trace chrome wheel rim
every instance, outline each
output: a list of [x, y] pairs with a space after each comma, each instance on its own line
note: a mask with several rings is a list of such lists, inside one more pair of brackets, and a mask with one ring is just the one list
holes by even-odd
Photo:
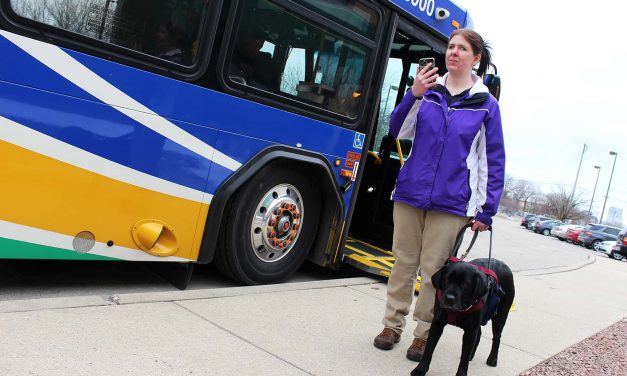
[[301, 232], [304, 213], [303, 201], [299, 191], [294, 186], [287, 184], [280, 184], [267, 191], [263, 196], [256, 208], [250, 229], [250, 240], [256, 257], [262, 261], [270, 263], [278, 261], [284, 257], [291, 251]]
[[596, 251], [600, 251], [600, 246], [599, 242], [595, 242], [593, 245], [593, 249]]

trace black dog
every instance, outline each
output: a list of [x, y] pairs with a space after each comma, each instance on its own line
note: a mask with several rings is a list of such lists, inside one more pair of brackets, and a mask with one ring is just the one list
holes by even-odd
[[[494, 368], [497, 364], [501, 334], [507, 319], [509, 311], [514, 299], [515, 291], [512, 270], [504, 263], [495, 259], [491, 259], [490, 268], [498, 279], [498, 286], [493, 276], [486, 274], [489, 259], [477, 259], [470, 262], [450, 262], [432, 276], [432, 282], [437, 291], [434, 308], [434, 315], [422, 360], [411, 373], [412, 376], [418, 376], [425, 375], [428, 371], [434, 350], [443, 332], [444, 327], [449, 323], [464, 329], [461, 358], [456, 375], [460, 376], [467, 375], [469, 361], [473, 358], [481, 337], [481, 324], [485, 325], [496, 307], [496, 314], [491, 318], [493, 336], [492, 347], [486, 363]], [[478, 267], [484, 267], [483, 271]]]

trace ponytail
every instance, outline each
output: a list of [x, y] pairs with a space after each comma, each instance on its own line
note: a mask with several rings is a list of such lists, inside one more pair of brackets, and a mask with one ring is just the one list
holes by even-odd
[[491, 64], [491, 47], [487, 42], [483, 42], [483, 47], [481, 53], [481, 57], [478, 69], [477, 70], [477, 75], [481, 77], [483, 77], [487, 71], [487, 70]]

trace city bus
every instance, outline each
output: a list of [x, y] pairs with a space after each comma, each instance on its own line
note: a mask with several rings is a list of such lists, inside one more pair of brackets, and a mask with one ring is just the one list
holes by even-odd
[[275, 283], [286, 279], [306, 261], [337, 270], [344, 262], [386, 276], [391, 266], [392, 203], [389, 198], [403, 156], [412, 145], [402, 143], [398, 149], [388, 134], [389, 114], [409, 86], [419, 58], [432, 57], [442, 72], [448, 35], [457, 28], [473, 26], [467, 11], [445, 0], [0, 0], [0, 259], [114, 260], [167, 262], [175, 271], [177, 288], [185, 288], [195, 264], [214, 263], [223, 274], [245, 285]]

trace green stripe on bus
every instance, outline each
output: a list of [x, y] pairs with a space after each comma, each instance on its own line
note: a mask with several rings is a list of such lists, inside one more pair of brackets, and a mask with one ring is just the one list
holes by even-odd
[[0, 258], [9, 259], [45, 259], [68, 260], [118, 260], [118, 259], [97, 255], [88, 254], [83, 254], [64, 249], [42, 245], [8, 239], [4, 238], [0, 238]]

